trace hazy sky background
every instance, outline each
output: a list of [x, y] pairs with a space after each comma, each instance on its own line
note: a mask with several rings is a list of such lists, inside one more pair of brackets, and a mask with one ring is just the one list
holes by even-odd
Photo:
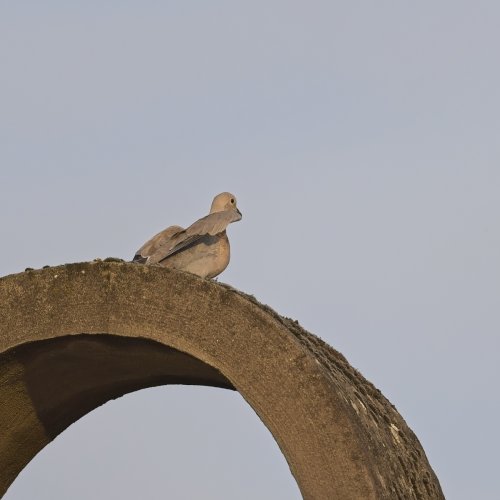
[[[419, 438], [448, 498], [457, 500], [498, 499], [500, 301], [500, 7], [497, 1], [394, 2], [267, 1], [224, 1], [0, 2], [0, 225], [2, 233], [1, 276], [24, 269], [115, 256], [128, 259], [149, 236], [171, 224], [187, 225], [207, 212], [214, 194], [226, 190], [236, 193], [244, 219], [229, 228], [233, 260], [220, 279], [254, 296], [301, 324], [339, 350], [393, 402]], [[301, 496], [273, 438], [239, 394], [221, 390], [171, 386], [141, 391], [104, 405], [69, 428], [30, 463], [5, 496], [6, 500], [158, 499], [297, 499]]]

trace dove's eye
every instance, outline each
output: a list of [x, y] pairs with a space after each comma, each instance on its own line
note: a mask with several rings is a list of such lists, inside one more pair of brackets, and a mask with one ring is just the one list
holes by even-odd
[[235, 202], [234, 198], [231, 198], [230, 201], [231, 204], [234, 204]]

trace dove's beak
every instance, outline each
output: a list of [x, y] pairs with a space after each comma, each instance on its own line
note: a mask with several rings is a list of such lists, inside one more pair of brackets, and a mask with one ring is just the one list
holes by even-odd
[[240, 218], [242, 218], [242, 214], [239, 209], [236, 209], [236, 211], [240, 216]]

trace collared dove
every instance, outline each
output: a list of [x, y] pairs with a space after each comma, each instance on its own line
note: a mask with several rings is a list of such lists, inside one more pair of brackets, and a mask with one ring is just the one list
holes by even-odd
[[152, 237], [135, 254], [133, 262], [142, 263], [147, 265], [158, 264], [165, 267], [179, 269], [206, 278], [212, 278], [224, 271], [230, 261], [230, 247], [225, 228], [231, 223], [241, 220], [242, 215], [237, 206], [236, 197], [230, 193], [224, 192], [217, 195], [213, 200], [209, 215], [198, 220], [186, 229], [179, 226], [171, 226]]

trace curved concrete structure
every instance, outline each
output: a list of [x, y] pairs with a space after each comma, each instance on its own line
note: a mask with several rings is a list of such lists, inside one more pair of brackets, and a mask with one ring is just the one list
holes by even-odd
[[295, 322], [281, 317], [265, 306], [227, 286], [172, 270], [126, 263], [103, 261], [62, 266], [8, 276], [0, 280], [0, 496], [32, 457], [70, 424], [91, 410], [111, 399], [141, 388], [171, 383], [207, 385], [237, 390], [252, 407], [276, 439], [306, 500], [355, 499], [444, 499], [437, 480], [416, 437], [393, 406], [338, 353], [318, 338], [306, 332]]

